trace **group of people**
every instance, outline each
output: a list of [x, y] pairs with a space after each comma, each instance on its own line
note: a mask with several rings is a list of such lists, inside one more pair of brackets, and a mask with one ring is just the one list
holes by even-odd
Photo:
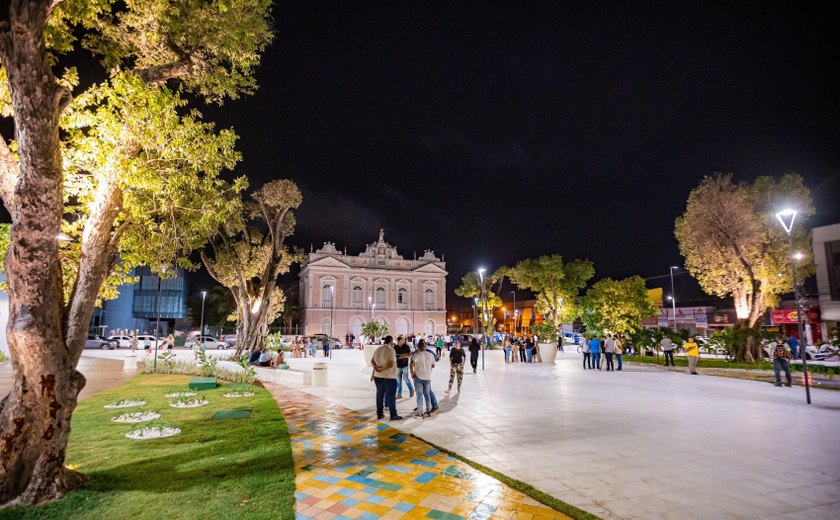
[[602, 370], [602, 352], [604, 356], [606, 371], [622, 371], [622, 356], [624, 352], [624, 347], [621, 338], [616, 335], [608, 334], [602, 339], [596, 336], [583, 336], [581, 341], [583, 357], [583, 369]]
[[[432, 371], [443, 357], [443, 338], [437, 335], [434, 340], [434, 352], [424, 339], [419, 339], [414, 349], [405, 336], [399, 336], [395, 346], [391, 335], [384, 337], [384, 343], [374, 351], [371, 362], [373, 369], [370, 379], [376, 384], [376, 411], [378, 419], [382, 420], [387, 406], [390, 420], [403, 420], [396, 409], [396, 400], [403, 397], [404, 384], [409, 393], [409, 398], [416, 397], [415, 416], [420, 417], [429, 417], [439, 408], [436, 396], [431, 387]], [[450, 375], [447, 393], [451, 391], [457, 379], [457, 389], [460, 394], [463, 378], [463, 373], [467, 349], [470, 353], [470, 361], [475, 374], [480, 346], [476, 339], [465, 337], [453, 342], [449, 352]]]
[[[699, 375], [696, 369], [700, 358], [700, 351], [699, 346], [693, 337], [689, 337], [683, 346], [689, 366], [689, 373], [693, 375]], [[674, 359], [674, 354], [675, 344], [667, 335], [660, 340], [660, 346], [664, 354], [665, 362], [665, 367], [671, 366], [675, 366]]]
[[525, 335], [524, 338], [505, 336], [503, 343], [503, 349], [505, 357], [505, 363], [514, 363], [521, 362], [525, 363], [542, 362], [539, 350], [538, 339], [537, 335]]
[[329, 355], [329, 342], [318, 341], [317, 339], [305, 336], [295, 337], [295, 338], [291, 345], [292, 358], [298, 358], [315, 357], [319, 347], [323, 350], [325, 358]]

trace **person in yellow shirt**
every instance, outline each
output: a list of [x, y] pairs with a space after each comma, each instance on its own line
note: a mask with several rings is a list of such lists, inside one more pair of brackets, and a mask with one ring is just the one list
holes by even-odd
[[685, 344], [684, 343], [684, 348], [688, 363], [690, 374], [697, 375], [696, 369], [700, 354], [699, 353], [699, 347], [698, 345], [691, 336]]

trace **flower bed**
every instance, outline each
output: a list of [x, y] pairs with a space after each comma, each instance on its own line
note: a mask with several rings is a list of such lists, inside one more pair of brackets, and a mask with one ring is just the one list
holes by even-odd
[[223, 397], [230, 398], [235, 398], [250, 397], [254, 395], [254, 393], [252, 392], [229, 392], [224, 394], [223, 393]]
[[168, 427], [148, 427], [141, 429], [132, 431], [125, 434], [126, 438], [137, 440], [143, 440], [168, 437], [176, 435], [182, 431], [178, 428]]
[[174, 392], [165, 394], [165, 397], [170, 398], [172, 398], [193, 397], [197, 395], [196, 392], [184, 391], [182, 392]]
[[147, 402], [143, 400], [122, 400], [110, 404], [104, 405], [104, 408], [114, 409], [117, 408], [125, 408], [130, 407], [141, 406], [147, 404]]
[[176, 408], [194, 408], [207, 405], [209, 402], [208, 400], [200, 399], [185, 399], [183, 400], [173, 401], [169, 403], [170, 406]]
[[123, 414], [112, 417], [111, 421], [119, 423], [137, 423], [150, 421], [162, 417], [159, 413], [151, 411], [146, 411], [144, 412], [135, 412]]

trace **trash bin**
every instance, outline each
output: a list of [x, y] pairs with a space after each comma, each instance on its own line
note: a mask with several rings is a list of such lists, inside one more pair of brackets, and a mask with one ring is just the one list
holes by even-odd
[[313, 386], [327, 386], [327, 364], [323, 362], [319, 362], [313, 364], [313, 375], [312, 382]]
[[126, 354], [124, 361], [124, 365], [123, 370], [130, 370], [137, 369], [137, 357], [135, 351], [131, 351]]

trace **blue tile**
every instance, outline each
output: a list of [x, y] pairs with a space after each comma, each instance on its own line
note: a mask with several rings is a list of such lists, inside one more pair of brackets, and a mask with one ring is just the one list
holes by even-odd
[[436, 455], [440, 453], [441, 452], [437, 449], [431, 448], [433, 449], [430, 449], [423, 454], [423, 456], [427, 457], [431, 457]]
[[403, 502], [400, 502], [392, 508], [400, 511], [403, 512], [407, 512], [412, 510], [415, 506], [415, 505]]
[[377, 495], [371, 495], [363, 499], [364, 501], [375, 504], [378, 504], [384, 500], [384, 497]]
[[437, 464], [435, 463], [430, 461], [426, 461], [418, 459], [415, 459], [411, 461], [411, 463], [428, 467], [433, 467]]
[[379, 490], [376, 488], [371, 486], [367, 486], [360, 490], [362, 493], [374, 494]]
[[296, 513], [295, 516], [295, 520], [310, 520], [312, 519], [308, 516], [304, 515], [301, 513]]
[[[389, 425], [385, 424], [382, 424], [377, 427], [377, 430], [383, 430], [389, 428]], [[359, 518], [361, 518], [360, 516]]]
[[333, 518], [335, 519], [332, 520], [352, 520], [351, 518], [343, 515], [339, 515]]
[[361, 500], [352, 497], [348, 497], [343, 500], [339, 503], [348, 507], [353, 507], [358, 504]]
[[386, 465], [385, 468], [390, 470], [393, 471], [401, 473], [410, 473], [411, 469], [406, 467], [395, 465]]
[[379, 515], [374, 514], [369, 512], [365, 512], [363, 513], [357, 517], [357, 520], [375, 520], [379, 518]]
[[320, 474], [313, 477], [313, 480], [315, 480], [327, 483], [334, 484], [338, 483], [342, 479], [328, 475]]
[[356, 490], [347, 488], [338, 491], [338, 495], [339, 494], [343, 496], [351, 496], [356, 493]]
[[297, 491], [295, 491], [294, 494], [295, 499], [297, 500], [301, 500], [310, 495]]
[[429, 482], [437, 476], [437, 473], [427, 472], [425, 472], [420, 475], [413, 480], [417, 482], [425, 484]]

